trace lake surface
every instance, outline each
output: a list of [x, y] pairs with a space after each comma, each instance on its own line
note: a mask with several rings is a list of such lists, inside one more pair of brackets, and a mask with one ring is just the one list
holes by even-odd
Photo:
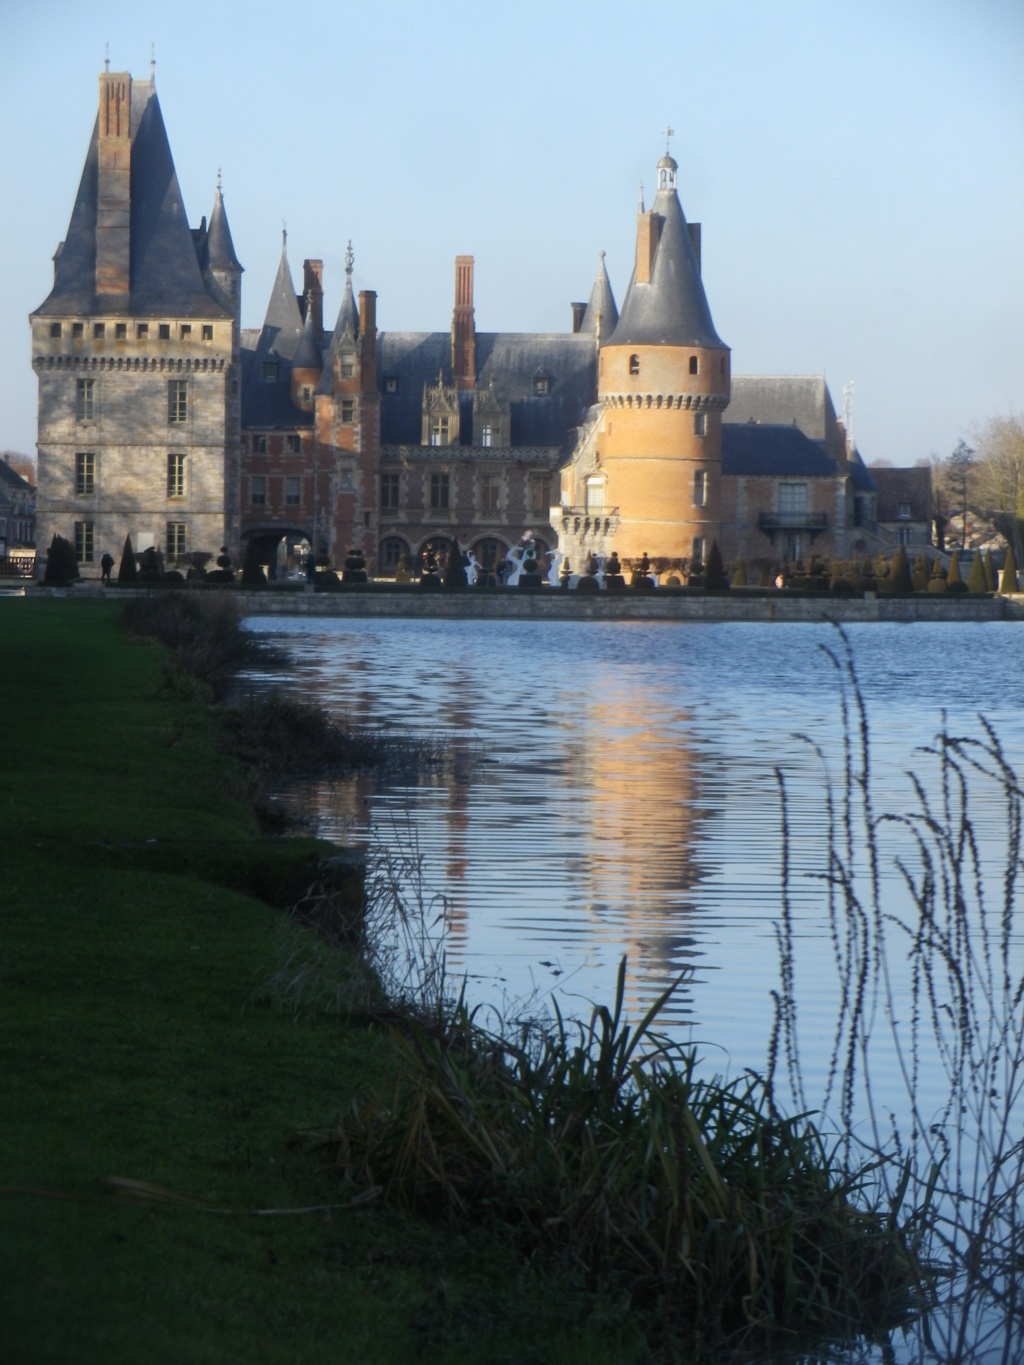
[[[611, 1003], [620, 958], [628, 957], [627, 1002], [633, 1018], [682, 976], [660, 1022], [679, 1040], [696, 1044], [706, 1069], [732, 1076], [764, 1069], [779, 983], [783, 888], [782, 792], [787, 809], [788, 906], [804, 1102], [815, 1109], [826, 1092], [843, 983], [835, 962], [854, 951], [845, 923], [828, 909], [830, 795], [838, 850], [870, 910], [871, 870], [857, 780], [849, 837], [840, 817], [847, 757], [859, 776], [858, 715], [842, 636], [826, 625], [288, 619], [250, 619], [294, 661], [284, 685], [320, 703], [345, 723], [445, 739], [451, 755], [445, 770], [404, 786], [368, 779], [304, 786], [297, 798], [325, 837], [418, 854], [431, 911], [442, 911], [449, 974], [467, 980], [469, 998], [509, 1011], [528, 998], [534, 1011], [552, 994], [565, 1014], [587, 1016], [592, 1003]], [[984, 739], [979, 713], [989, 720], [1011, 765], [1024, 773], [1024, 634], [1016, 623], [853, 625], [845, 633], [869, 721], [872, 816], [891, 815], [878, 828], [879, 910], [907, 919], [910, 899], [897, 858], [916, 876], [911, 818], [925, 798], [939, 817], [956, 784], [944, 788], [933, 750], [938, 732]], [[1006, 860], [1007, 799], [996, 783], [972, 773], [969, 809], [984, 893], [998, 919]], [[900, 1060], [887, 1029], [885, 993], [877, 981], [866, 996], [866, 1015], [876, 1020], [866, 1060], [875, 1101], [906, 1134], [911, 1124]], [[912, 965], [907, 935], [887, 921], [891, 1011], [906, 1026]], [[925, 1125], [950, 1097], [950, 1083], [927, 1045], [920, 1056], [915, 1091]], [[1024, 941], [1015, 891], [1008, 951], [1019, 973]], [[854, 1108], [853, 1130], [870, 1135], [866, 1108]]]

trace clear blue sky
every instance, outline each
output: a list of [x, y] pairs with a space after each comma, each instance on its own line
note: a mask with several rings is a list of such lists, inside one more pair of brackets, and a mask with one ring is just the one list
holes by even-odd
[[987, 418], [1024, 408], [1024, 5], [1018, 0], [561, 0], [338, 2], [291, 8], [279, 3], [0, 0], [0, 174], [5, 205], [0, 221], [0, 447], [34, 452], [36, 391], [26, 318], [50, 290], [53, 252], [66, 230], [95, 114], [106, 42], [112, 67], [145, 78], [155, 42], [158, 90], [190, 222], [209, 213], [219, 166], [236, 249], [244, 266], [243, 325], [261, 322], [279, 257], [282, 220], [297, 283], [305, 255], [324, 258], [327, 318], [339, 307], [346, 240], [354, 241], [356, 288], [376, 288], [381, 327], [434, 330], [450, 325], [455, 254], [476, 256], [476, 319], [480, 330], [568, 330], [570, 300], [587, 297], [601, 248], [620, 303], [632, 268], [637, 183], [648, 186], [671, 124], [684, 213], [703, 225], [705, 283], [717, 331], [732, 348], [735, 373], [825, 373], [838, 408], [845, 382], [854, 381], [854, 432], [864, 457], [906, 464], [950, 449]]

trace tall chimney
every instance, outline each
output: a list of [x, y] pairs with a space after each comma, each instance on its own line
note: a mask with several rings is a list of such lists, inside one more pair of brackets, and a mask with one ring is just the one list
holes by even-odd
[[323, 263], [321, 259], [306, 259], [303, 263], [304, 280], [303, 285], [303, 293], [309, 301], [308, 306], [314, 310], [313, 324], [317, 341], [323, 341], [323, 289], [322, 285]]
[[455, 302], [452, 324], [452, 368], [456, 386], [460, 389], [474, 389], [476, 385], [475, 358], [475, 326], [473, 301], [474, 271], [474, 257], [460, 254], [455, 261]]
[[574, 334], [579, 333], [586, 310], [587, 306], [586, 302], [572, 302], [570, 305], [572, 312], [572, 331]]
[[129, 73], [113, 73], [106, 71], [99, 77], [99, 123], [96, 245], [96, 293], [100, 295], [127, 295], [130, 291], [130, 184], [131, 162], [131, 77]]
[[359, 318], [359, 338], [361, 354], [360, 368], [363, 392], [376, 388], [376, 361], [377, 343], [376, 310], [377, 293], [371, 290], [361, 290], [358, 296]]
[[660, 215], [651, 210], [638, 215], [635, 280], [638, 284], [649, 283], [664, 220]]

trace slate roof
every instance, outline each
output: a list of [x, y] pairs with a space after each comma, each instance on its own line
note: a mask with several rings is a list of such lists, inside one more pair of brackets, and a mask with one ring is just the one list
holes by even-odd
[[872, 474], [863, 464], [859, 456], [855, 452], [848, 462], [846, 471], [857, 491], [876, 492], [879, 486]]
[[[243, 357], [242, 426], [249, 428], [293, 428], [312, 425], [312, 415], [297, 408], [291, 399], [291, 379], [293, 363], [303, 338], [304, 326], [287, 258], [286, 245], [283, 241], [281, 257], [263, 325], [254, 349]], [[266, 365], [276, 365], [276, 376], [272, 380], [264, 377]], [[250, 332], [243, 335], [243, 343], [249, 340]]]
[[912, 520], [931, 520], [932, 475], [930, 467], [924, 466], [905, 468], [875, 468], [872, 472], [878, 489], [877, 518], [878, 522], [892, 522], [908, 519], [899, 517], [899, 502], [909, 502]]
[[602, 335], [605, 341], [610, 337], [617, 324], [619, 316], [605, 264], [605, 252], [600, 251], [599, 266], [583, 318], [580, 325], [580, 332], [595, 336], [597, 331], [597, 319], [600, 312]]
[[[485, 389], [493, 382], [496, 395], [510, 404], [511, 446], [571, 448], [576, 429], [596, 397], [597, 357], [593, 337], [585, 334], [476, 333], [477, 389]], [[439, 376], [451, 386], [451, 336], [449, 332], [421, 333], [381, 332], [378, 336], [378, 374], [382, 393], [381, 442], [389, 445], [420, 444], [422, 433], [422, 405], [424, 385], [437, 384]], [[472, 391], [462, 395], [461, 440], [472, 444]], [[546, 395], [536, 393], [536, 381], [545, 378], [549, 389]], [[388, 393], [388, 379], [398, 380], [398, 393]]]
[[740, 425], [722, 423], [722, 472], [724, 476], [805, 477], [835, 478], [839, 472], [838, 463], [826, 454], [819, 443], [807, 437], [797, 426], [750, 422]]
[[[675, 188], [658, 189], [651, 210], [664, 220], [649, 283], [637, 283], [635, 268], [630, 281], [616, 328], [608, 342], [613, 345], [658, 344], [724, 347], [723, 343], [716, 333], [702, 283], [699, 265]], [[675, 162], [670, 158], [663, 158], [675, 169]]]
[[789, 425], [795, 423], [803, 433], [814, 440], [827, 440], [835, 426], [836, 416], [824, 375], [734, 375], [731, 379], [730, 402], [723, 418], [724, 423], [732, 424], [752, 421]]
[[99, 129], [95, 123], [65, 241], [57, 248], [53, 290], [33, 315], [62, 317], [112, 311], [142, 317], [169, 316], [221, 318], [230, 315], [206, 292], [192, 235], [189, 228], [158, 100], [152, 82], [133, 81], [131, 94], [130, 255], [130, 296], [98, 296], [95, 291]]
[[218, 184], [207, 234], [203, 263], [204, 267], [216, 270], [236, 270], [240, 272], [244, 269], [237, 259], [224, 206], [221, 188]]

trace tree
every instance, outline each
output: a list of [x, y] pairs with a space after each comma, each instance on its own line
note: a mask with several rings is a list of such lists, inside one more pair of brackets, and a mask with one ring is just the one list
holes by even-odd
[[974, 478], [976, 500], [979, 507], [1008, 544], [1013, 546], [1017, 562], [1024, 563], [1024, 417], [1011, 413], [1008, 417], [991, 419], [977, 434], [978, 457]]
[[975, 466], [975, 450], [961, 439], [947, 461], [949, 481], [961, 510], [962, 523], [961, 528], [961, 549], [966, 548], [966, 541], [968, 517], [968, 491], [972, 474]]

